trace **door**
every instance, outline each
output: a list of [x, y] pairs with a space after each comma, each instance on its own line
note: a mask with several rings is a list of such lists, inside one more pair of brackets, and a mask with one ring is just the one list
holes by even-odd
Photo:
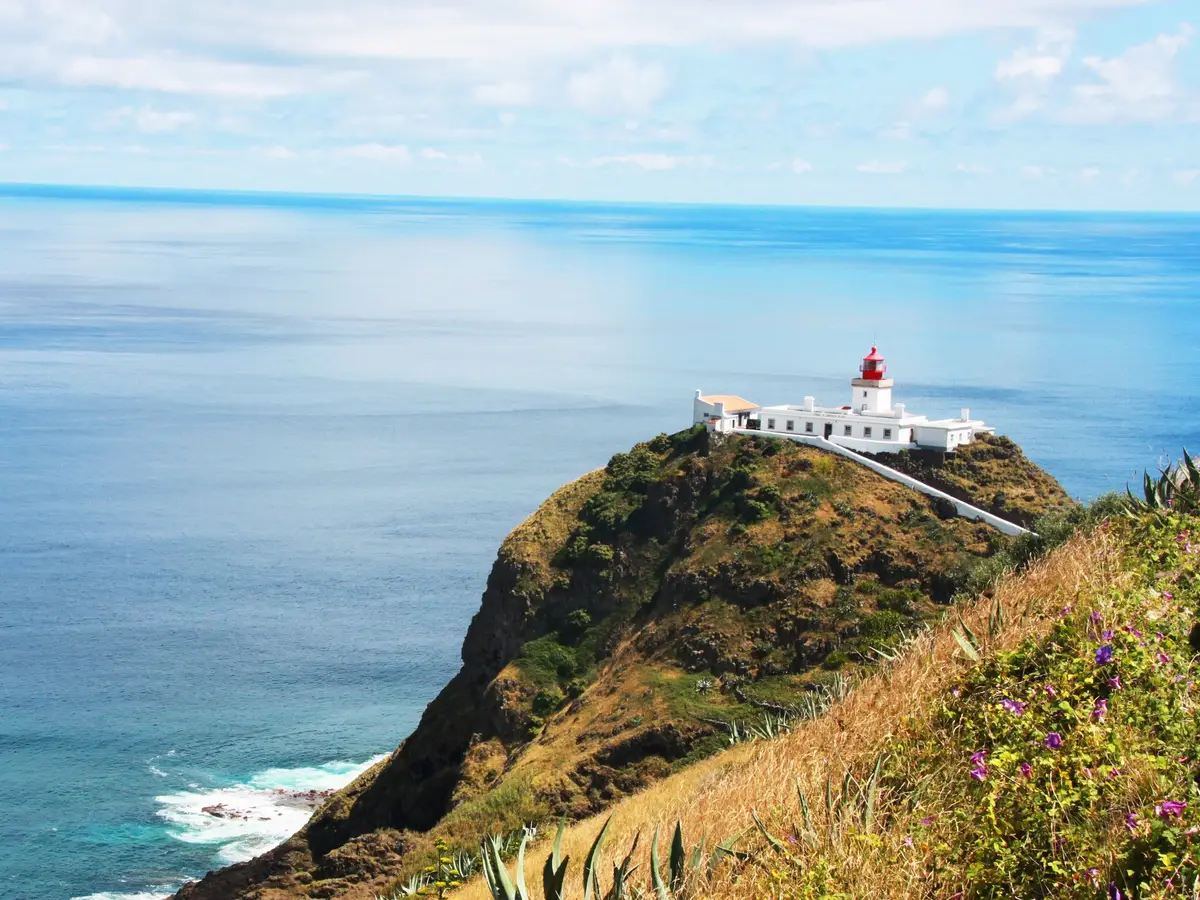
[[831, 437], [833, 433], [833, 425], [830, 423], [826, 423], [824, 427], [824, 436], [826, 440]]

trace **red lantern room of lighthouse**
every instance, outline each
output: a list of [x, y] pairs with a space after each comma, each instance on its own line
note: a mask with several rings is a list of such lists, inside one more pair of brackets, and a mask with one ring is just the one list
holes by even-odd
[[892, 411], [891, 391], [894, 381], [886, 377], [887, 369], [884, 358], [879, 352], [877, 348], [873, 346], [869, 355], [864, 357], [859, 370], [859, 377], [852, 379], [852, 400], [851, 407], [858, 412], [866, 414], [886, 414]]

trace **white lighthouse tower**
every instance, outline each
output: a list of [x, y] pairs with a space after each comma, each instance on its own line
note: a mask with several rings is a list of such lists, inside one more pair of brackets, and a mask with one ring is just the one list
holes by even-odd
[[863, 358], [860, 368], [860, 376], [851, 380], [852, 392], [851, 408], [858, 413], [870, 415], [888, 414], [892, 413], [892, 394], [893, 380], [886, 377], [885, 358], [879, 354], [877, 347], [873, 346], [869, 355]]

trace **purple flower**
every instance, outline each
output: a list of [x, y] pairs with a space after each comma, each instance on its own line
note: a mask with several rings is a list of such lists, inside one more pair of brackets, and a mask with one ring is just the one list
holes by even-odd
[[928, 816], [920, 820], [920, 825], [927, 827], [933, 824], [936, 820], [937, 816]]
[[1107, 700], [1099, 697], [1095, 702], [1092, 714], [1093, 718], [1101, 719], [1108, 713]]
[[973, 753], [970, 758], [971, 763], [976, 766], [983, 765], [987, 750], [981, 750]]
[[911, 836], [905, 836], [903, 839], [903, 843], [908, 847], [913, 847], [913, 840]]
[[1188, 804], [1184, 801], [1165, 800], [1158, 803], [1155, 807], [1155, 814], [1162, 818], [1167, 819], [1181, 816]]
[[1101, 640], [1108, 642], [1112, 641], [1114, 633], [1111, 629], [1105, 629], [1101, 634]]
[[1027, 704], [1023, 702], [1006, 699], [1001, 702], [1002, 708], [1015, 715], [1020, 716], [1025, 713]]
[[959, 698], [961, 695], [961, 691], [957, 686], [951, 690], [952, 697]]
[[1112, 779], [1118, 777], [1120, 774], [1120, 770], [1117, 768], [1111, 768], [1107, 776], [1108, 779]]
[[1046, 737], [1044, 742], [1046, 747], [1050, 749], [1057, 749], [1061, 747], [1063, 742], [1060, 734], [1056, 732], [1050, 732]]
[[1181, 543], [1187, 540], [1188, 533], [1186, 531], [1178, 534], [1176, 540]]
[[1053, 686], [1049, 684], [1046, 684], [1043, 689], [1049, 697], [1053, 697], [1057, 696], [1057, 692]]
[[1169, 663], [1171, 659], [1168, 655], [1161, 651], [1158, 651], [1156, 658], [1158, 663], [1163, 664]]
[[1122, 893], [1114, 882], [1108, 885], [1108, 900], [1124, 900]]
[[1118, 675], [1108, 679], [1108, 683], [1111, 688], [1115, 690], [1122, 690], [1123, 688]]
[[1163, 598], [1169, 600], [1173, 600], [1174, 596], [1172, 592], [1168, 591], [1164, 591], [1162, 594]]
[[982, 781], [986, 780], [987, 771], [985, 766], [980, 765], [970, 771], [970, 776], [975, 779], [982, 782]]
[[1028, 762], [1024, 762], [1020, 764], [1020, 770], [1021, 774], [1025, 777], [1032, 777], [1032, 766]]
[[1160, 632], [1155, 632], [1156, 642], [1162, 642], [1166, 636]]
[[1087, 870], [1086, 874], [1094, 887], [1099, 887], [1099, 869], [1094, 867]]
[[1125, 625], [1123, 630], [1132, 635], [1140, 639], [1143, 635], [1137, 628], [1129, 625]]
[[1113, 651], [1111, 645], [1105, 645], [1098, 648], [1095, 653], [1095, 660], [1098, 665], [1103, 665], [1111, 661], [1113, 655]]
[[1060, 613], [1060, 617], [1064, 618], [1071, 614], [1073, 610], [1073, 604], [1068, 604], [1061, 609]]
[[1082, 770], [1084, 775], [1088, 780], [1092, 779], [1093, 775], [1092, 769], [1090, 767], [1086, 767]]
[[1125, 819], [1125, 826], [1131, 833], [1136, 829], [1139, 820], [1136, 812], [1130, 810]]
[[1101, 622], [1103, 618], [1101, 613], [1097, 610], [1093, 610], [1089, 617], [1091, 622], [1097, 624]]

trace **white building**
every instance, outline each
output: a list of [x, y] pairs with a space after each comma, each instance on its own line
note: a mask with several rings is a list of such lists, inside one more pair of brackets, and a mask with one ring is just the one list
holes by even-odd
[[698, 390], [695, 395], [693, 422], [719, 432], [754, 432], [801, 439], [822, 438], [855, 451], [869, 453], [894, 452], [907, 447], [951, 451], [974, 440], [977, 434], [994, 432], [983, 421], [970, 418], [969, 410], [962, 409], [959, 418], [934, 420], [908, 412], [904, 404], [892, 404], [893, 380], [887, 377], [884, 359], [873, 346], [870, 354], [864, 358], [858, 376], [851, 380], [851, 401], [847, 405], [835, 407], [818, 406], [813, 396], [805, 397], [802, 404], [760, 407], [742, 398], [730, 395], [704, 395]]

